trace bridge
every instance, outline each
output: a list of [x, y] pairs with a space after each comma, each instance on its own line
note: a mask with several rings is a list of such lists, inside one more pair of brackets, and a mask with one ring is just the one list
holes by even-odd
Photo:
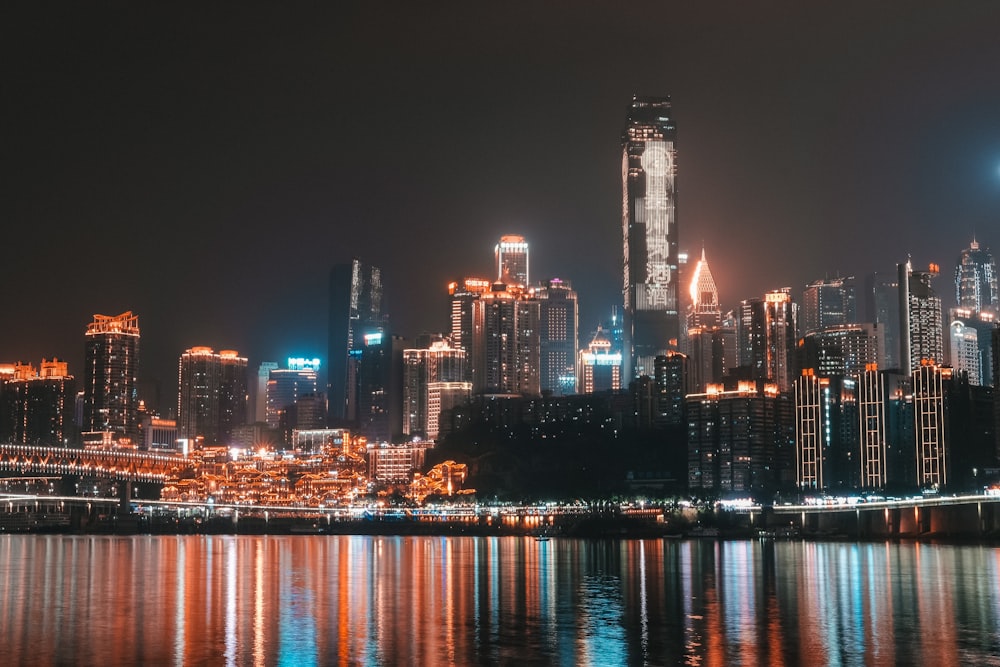
[[20, 475], [34, 474], [99, 478], [122, 482], [145, 482], [162, 483], [174, 472], [186, 466], [187, 462], [179, 456], [156, 454], [142, 451], [122, 449], [81, 449], [46, 446], [34, 446], [15, 444], [0, 444], [0, 471], [14, 472]]
[[804, 534], [872, 538], [916, 537], [930, 535], [961, 537], [976, 537], [1000, 532], [1000, 494], [982, 494], [930, 495], [905, 498], [865, 501], [855, 498], [825, 498], [806, 503], [765, 506], [749, 504], [728, 508], [736, 512], [749, 515], [750, 523], [764, 530], [791, 528]]

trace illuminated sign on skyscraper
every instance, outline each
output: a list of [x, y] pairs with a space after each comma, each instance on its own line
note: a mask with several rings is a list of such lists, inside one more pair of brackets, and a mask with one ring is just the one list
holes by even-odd
[[652, 373], [653, 358], [676, 346], [679, 334], [677, 274], [678, 258], [676, 216], [676, 127], [672, 117], [670, 97], [644, 97], [634, 96], [629, 110], [627, 126], [623, 135], [622, 169], [623, 187], [623, 206], [622, 217], [624, 253], [623, 291], [625, 322], [625, 378]]

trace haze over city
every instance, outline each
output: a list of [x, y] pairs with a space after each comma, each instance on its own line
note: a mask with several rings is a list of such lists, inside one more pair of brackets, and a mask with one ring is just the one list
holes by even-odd
[[1, 10], [7, 170], [4, 225], [7, 256], [0, 269], [7, 299], [8, 325], [0, 329], [3, 360], [68, 359], [71, 373], [81, 371], [84, 331], [93, 313], [136, 312], [142, 324], [143, 375], [159, 378], [168, 397], [179, 353], [195, 344], [238, 349], [254, 364], [293, 355], [326, 356], [327, 276], [332, 265], [356, 255], [383, 268], [391, 331], [408, 336], [447, 329], [447, 281], [491, 272], [493, 245], [502, 233], [521, 234], [532, 244], [532, 279], [568, 278], [581, 296], [581, 332], [589, 332], [621, 299], [621, 135], [631, 94], [671, 95], [678, 129], [678, 224], [681, 249], [695, 256], [705, 246], [725, 306], [788, 285], [797, 297], [805, 284], [819, 277], [889, 271], [909, 254], [916, 265], [941, 264], [939, 292], [949, 306], [955, 257], [974, 238], [995, 251], [1000, 195], [1000, 93], [995, 83], [1000, 9], [990, 3], [847, 3], [830, 6], [654, 3], [510, 4], [494, 7], [448, 3], [420, 6], [398, 3], [296, 10], [265, 4], [204, 7], [9, 6]]

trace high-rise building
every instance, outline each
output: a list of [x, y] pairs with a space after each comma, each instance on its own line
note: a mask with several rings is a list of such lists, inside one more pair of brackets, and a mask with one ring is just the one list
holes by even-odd
[[[722, 382], [727, 366], [736, 366], [734, 358], [727, 360], [726, 339], [722, 326], [722, 315], [717, 288], [703, 248], [701, 258], [695, 265], [689, 287], [690, 300], [686, 320], [685, 352], [688, 356], [688, 393], [701, 393], [709, 383]], [[735, 348], [728, 350], [728, 356], [735, 357]]]
[[192, 442], [201, 438], [205, 445], [228, 444], [235, 428], [246, 423], [247, 379], [247, 359], [232, 350], [224, 350], [217, 353], [210, 347], [194, 347], [184, 352], [179, 359], [179, 390], [177, 426], [179, 437]]
[[[970, 337], [970, 330], [974, 331], [978, 347], [978, 373], [979, 383], [973, 382], [970, 374], [970, 382], [983, 386], [994, 386], [996, 378], [993, 372], [993, 364], [994, 354], [991, 343], [992, 331], [998, 327], [998, 317], [993, 310], [973, 311], [963, 308], [951, 308], [948, 313], [952, 328], [956, 322], [961, 323], [964, 327], [963, 331], [965, 339]], [[949, 348], [952, 353], [951, 364], [957, 368], [959, 364], [953, 359], [956, 352], [953, 330], [949, 330], [951, 337]], [[967, 354], [972, 354], [970, 349]]]
[[317, 394], [318, 388], [318, 374], [321, 363], [319, 359], [289, 358], [287, 362], [287, 368], [270, 370], [266, 391], [267, 403], [266, 424], [273, 429], [283, 429], [290, 439], [292, 430], [298, 426], [288, 421], [289, 411], [301, 396]]
[[350, 262], [334, 266], [330, 274], [328, 374], [327, 389], [330, 425], [337, 426], [354, 418], [354, 403], [357, 399], [350, 393], [358, 384], [353, 374], [356, 369], [351, 362], [352, 351], [361, 350], [364, 335], [384, 331], [385, 317], [382, 311], [382, 299], [383, 289], [380, 269], [353, 258]]
[[789, 481], [790, 465], [788, 460], [794, 437], [793, 402], [773, 384], [740, 382], [734, 390], [728, 390], [713, 384], [706, 393], [688, 395], [685, 400], [688, 449], [688, 486], [691, 493], [728, 494], [762, 491], [771, 493]]
[[996, 314], [1000, 305], [1000, 298], [998, 298], [998, 278], [997, 267], [992, 255], [987, 249], [981, 248], [977, 241], [973, 240], [968, 248], [962, 251], [958, 259], [955, 274], [955, 286], [958, 306], [976, 312], [991, 310]]
[[[955, 321], [975, 330], [978, 344], [979, 365], [978, 382], [973, 382], [973, 374], [969, 375], [970, 383], [992, 387], [996, 382], [992, 367], [993, 355], [990, 337], [1000, 315], [1000, 302], [998, 298], [998, 278], [996, 264], [992, 255], [973, 240], [969, 248], [963, 250], [958, 259], [955, 274], [955, 284], [958, 307], [950, 310], [949, 317], [953, 334]], [[950, 347], [954, 356], [956, 344], [967, 343], [968, 335], [967, 331], [961, 343], [952, 338]], [[954, 359], [951, 365], [958, 366]]]
[[358, 358], [357, 375], [357, 414], [358, 432], [367, 438], [369, 443], [390, 441], [395, 436], [403, 434], [403, 352], [408, 346], [404, 338], [378, 332], [365, 334]]
[[817, 280], [806, 287], [803, 293], [801, 322], [803, 334], [829, 327], [857, 323], [857, 319], [855, 291], [852, 278], [837, 277]]
[[928, 271], [913, 271], [912, 262], [908, 261], [898, 265], [900, 329], [900, 358], [906, 366], [905, 371], [910, 372], [927, 364], [941, 364], [944, 360], [944, 350], [941, 300], [935, 293], [930, 282], [939, 272], [937, 265], [931, 264]]
[[475, 384], [473, 364], [471, 362], [473, 351], [473, 304], [482, 294], [491, 292], [493, 282], [483, 278], [466, 278], [462, 280], [449, 283], [448, 288], [450, 301], [451, 345], [456, 348], [464, 350], [466, 354], [465, 373], [464, 380]]
[[529, 260], [528, 245], [523, 236], [513, 235], [504, 235], [495, 247], [496, 269], [496, 280], [508, 284], [524, 287], [529, 286]]
[[880, 331], [874, 325], [867, 323], [832, 326], [812, 331], [798, 340], [796, 367], [814, 369], [815, 375], [828, 378], [841, 377], [857, 377], [873, 364], [878, 364], [879, 335]]
[[853, 378], [837, 377], [820, 377], [814, 374], [812, 369], [803, 369], [802, 374], [794, 381], [793, 390], [795, 401], [795, 462], [797, 488], [804, 491], [815, 491], [839, 487], [856, 488], [860, 484], [859, 443], [856, 387], [858, 382]]
[[595, 334], [587, 350], [582, 350], [579, 354], [579, 381], [580, 393], [589, 394], [605, 391], [617, 391], [621, 389], [621, 353], [612, 350], [612, 341], [600, 327]]
[[258, 366], [254, 394], [254, 413], [252, 417], [251, 423], [265, 423], [267, 420], [267, 384], [270, 378], [270, 372], [279, 368], [279, 364], [275, 362], [263, 362]]
[[549, 392], [554, 395], [576, 394], [576, 360], [578, 352], [579, 318], [577, 295], [569, 282], [556, 278], [549, 281], [547, 285], [536, 288], [535, 294], [539, 301], [540, 320], [539, 327], [540, 349], [540, 387], [542, 392]]
[[652, 373], [654, 358], [676, 347], [679, 336], [678, 245], [676, 210], [676, 125], [672, 116], [670, 97], [634, 97], [628, 111], [627, 122], [622, 139], [623, 208], [622, 215], [623, 245], [624, 353], [625, 381]]
[[950, 438], [946, 425], [945, 381], [951, 379], [951, 369], [926, 362], [913, 370], [912, 385], [915, 425], [917, 484], [923, 489], [937, 489], [947, 486], [949, 478]]
[[752, 299], [741, 302], [737, 324], [737, 336], [741, 365], [751, 380], [774, 382], [783, 393], [791, 391], [794, 372], [794, 355], [796, 344], [797, 318], [797, 305], [792, 301], [789, 287], [766, 293], [763, 299]]
[[474, 302], [473, 351], [472, 358], [474, 383], [473, 388], [476, 393], [497, 394], [518, 394], [536, 396], [540, 394], [539, 370], [540, 352], [539, 321], [540, 313], [539, 302], [532, 293], [498, 281], [489, 293], [484, 293]]
[[982, 360], [980, 354], [980, 349], [977, 330], [959, 320], [953, 320], [949, 328], [950, 337], [950, 355], [951, 365], [955, 372], [963, 372], [967, 374], [969, 383], [978, 386], [982, 384], [981, 379]]
[[85, 434], [85, 440], [93, 442], [122, 442], [132, 445], [138, 445], [138, 400], [136, 386], [139, 362], [139, 345], [140, 333], [137, 316], [128, 311], [116, 316], [94, 315], [94, 321], [87, 326], [85, 356], [83, 421], [82, 430]]
[[867, 277], [865, 291], [868, 321], [874, 324], [877, 329], [881, 331], [881, 337], [884, 344], [879, 350], [878, 364], [880, 369], [903, 369], [904, 365], [900, 359], [900, 310], [898, 274], [894, 274], [891, 278], [876, 272]]
[[403, 353], [403, 434], [409, 436], [424, 436], [430, 441], [438, 438], [440, 412], [455, 407], [456, 401], [463, 402], [470, 398], [472, 386], [465, 378], [466, 355], [464, 350], [451, 347], [447, 341], [440, 340], [432, 343], [429, 348], [406, 349]]
[[68, 364], [57, 359], [49, 360], [43, 359], [39, 369], [30, 364], [13, 364], [0, 366], [0, 441], [28, 445], [65, 446], [75, 440], [73, 418], [75, 395], [75, 380], [68, 372]]

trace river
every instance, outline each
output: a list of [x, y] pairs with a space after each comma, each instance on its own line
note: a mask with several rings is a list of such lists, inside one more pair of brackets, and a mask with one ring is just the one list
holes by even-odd
[[775, 541], [534, 539], [517, 537], [254, 536], [84, 536], [0, 535], [0, 644], [5, 665], [327, 665], [549, 664], [568, 665], [1000, 665], [1000, 549], [985, 546], [885, 543]]

